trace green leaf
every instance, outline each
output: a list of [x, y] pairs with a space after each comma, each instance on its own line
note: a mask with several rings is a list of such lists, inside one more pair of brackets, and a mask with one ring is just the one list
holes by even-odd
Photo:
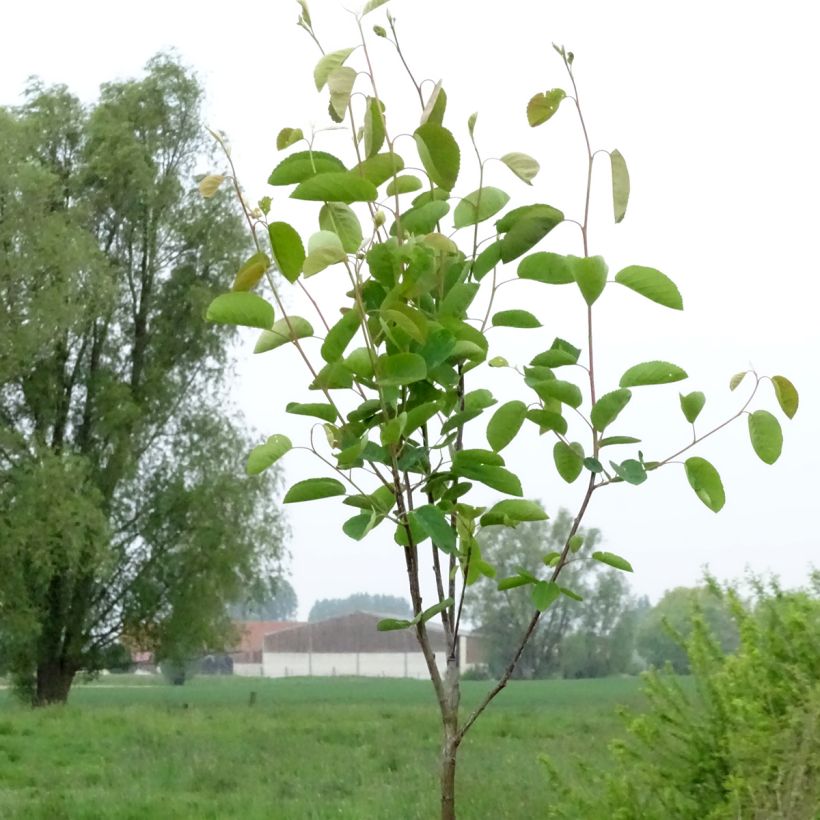
[[449, 203], [442, 201], [432, 201], [409, 210], [401, 214], [400, 223], [402, 230], [410, 234], [424, 235], [434, 231], [438, 223], [449, 211]]
[[347, 346], [356, 334], [361, 324], [361, 317], [356, 309], [348, 309], [329, 331], [321, 348], [322, 358], [327, 362], [335, 362], [341, 359]]
[[432, 401], [413, 408], [407, 412], [407, 420], [405, 426], [405, 435], [409, 435], [417, 429], [428, 422], [440, 409], [438, 402]]
[[330, 104], [332, 109], [336, 114], [340, 121], [344, 119], [349, 103], [352, 90], [358, 73], [354, 69], [347, 67], [339, 67], [331, 72], [327, 79], [328, 87], [330, 91]]
[[594, 427], [597, 431], [601, 432], [615, 420], [631, 399], [631, 392], [627, 389], [620, 389], [606, 394], [597, 400], [591, 411], [590, 417]]
[[630, 182], [628, 170], [624, 159], [621, 153], [616, 149], [610, 152], [613, 206], [615, 224], [620, 223], [625, 216], [630, 192]]
[[287, 413], [313, 417], [321, 419], [329, 423], [337, 421], [338, 415], [334, 406], [326, 403], [301, 403], [291, 402], [287, 404], [285, 409]]
[[411, 514], [415, 517], [416, 521], [437, 547], [447, 553], [454, 554], [456, 550], [456, 533], [442, 511], [434, 505], [428, 504], [419, 507]]
[[500, 159], [515, 175], [526, 183], [531, 185], [531, 180], [537, 175], [540, 169], [539, 163], [533, 158], [526, 154], [518, 152], [514, 152], [503, 155]]
[[279, 270], [289, 283], [295, 283], [302, 271], [306, 256], [302, 241], [296, 230], [286, 222], [274, 222], [269, 225], [269, 235], [274, 259]]
[[730, 380], [729, 386], [731, 391], [734, 391], [740, 384], [748, 373], [750, 371], [745, 371], [740, 373], [735, 374]]
[[489, 390], [481, 388], [471, 391], [465, 395], [463, 401], [464, 405], [464, 409], [478, 409], [483, 410], [495, 405], [497, 401]]
[[481, 516], [480, 523], [482, 527], [496, 525], [524, 522], [547, 521], [549, 517], [537, 502], [521, 499], [506, 499], [497, 503]]
[[560, 587], [561, 593], [572, 600], [579, 602], [583, 602], [584, 598], [579, 594], [568, 588], [564, 587]]
[[498, 591], [505, 591], [530, 584], [535, 583], [534, 579], [527, 577], [518, 575], [502, 579], [498, 582], [497, 587]]
[[615, 277], [615, 281], [624, 286], [659, 304], [674, 309], [683, 310], [683, 303], [681, 295], [675, 283], [661, 272], [653, 268], [638, 266], [629, 266], [618, 272]]
[[325, 365], [317, 374], [316, 378], [308, 388], [314, 390], [348, 389], [352, 386], [353, 380], [353, 375], [351, 371], [340, 362], [333, 362]]
[[791, 420], [796, 413], [799, 405], [799, 396], [797, 391], [793, 384], [784, 376], [776, 375], [771, 378], [774, 387], [776, 398], [784, 414]]
[[488, 425], [486, 433], [488, 441], [493, 450], [497, 452], [505, 448], [517, 435], [526, 417], [527, 407], [525, 402], [514, 400], [504, 404], [495, 411]]
[[555, 227], [563, 221], [564, 217], [562, 212], [548, 205], [540, 204], [535, 204], [514, 209], [506, 214], [496, 224], [497, 230], [501, 233], [505, 234], [502, 240], [502, 261], [509, 262], [531, 249], [535, 245]]
[[380, 437], [382, 446], [387, 447], [392, 444], [399, 443], [407, 421], [407, 413], [403, 412], [398, 415], [383, 422], [380, 428]]
[[584, 468], [597, 475], [598, 474], [602, 473], [604, 469], [602, 465], [599, 460], [591, 457], [586, 457], [583, 462]]
[[240, 291], [222, 294], [216, 297], [210, 304], [206, 313], [206, 320], [214, 323], [236, 325], [266, 329], [270, 329], [274, 321], [274, 311], [273, 306], [261, 297], [253, 293]]
[[381, 519], [372, 511], [359, 514], [345, 521], [342, 527], [344, 533], [354, 540], [359, 541], [363, 539], [374, 527]]
[[268, 184], [275, 186], [300, 183], [317, 175], [323, 173], [342, 172], [346, 171], [344, 164], [334, 156], [328, 153], [320, 151], [304, 151], [295, 153], [287, 157], [278, 164], [269, 177]]
[[448, 191], [452, 190], [458, 177], [460, 162], [460, 151], [452, 133], [445, 128], [432, 122], [427, 122], [414, 131], [414, 136], [422, 164], [431, 180], [440, 187]]
[[369, 0], [365, 5], [361, 13], [360, 17], [364, 18], [363, 17], [372, 11], [380, 7], [389, 1], [387, 0]]
[[429, 121], [441, 127], [447, 102], [446, 95], [442, 87], [442, 82], [440, 79], [435, 85], [423, 109], [420, 121], [421, 126]]
[[452, 430], [456, 429], [463, 426], [470, 421], [478, 417], [483, 411], [475, 408], [468, 410], [460, 411], [452, 415], [441, 427], [441, 435], [445, 435]]
[[509, 200], [509, 194], [497, 188], [487, 186], [476, 190], [464, 197], [457, 205], [454, 212], [454, 226], [458, 229], [479, 223], [493, 216], [501, 210]]
[[347, 203], [358, 202], [372, 202], [377, 199], [378, 193], [375, 185], [371, 182], [352, 172], [333, 172], [319, 174], [308, 179], [298, 185], [291, 194], [291, 198], [310, 201], [335, 202]]
[[682, 411], [686, 419], [690, 424], [694, 424], [705, 404], [705, 395], [701, 392], [695, 391], [686, 395], [680, 394], [680, 403]]
[[232, 286], [232, 291], [248, 291], [255, 287], [264, 275], [270, 265], [270, 260], [268, 256], [261, 252], [257, 252], [250, 257], [240, 268], [236, 275], [234, 282]]
[[610, 465], [617, 476], [622, 480], [633, 485], [638, 485], [644, 482], [647, 478], [646, 468], [640, 461], [633, 459], [628, 459], [620, 464], [610, 461]]
[[781, 427], [776, 417], [767, 411], [759, 410], [749, 414], [748, 423], [750, 439], [755, 452], [761, 460], [770, 465], [774, 463], [781, 455], [783, 440]]
[[292, 448], [291, 440], [283, 435], [276, 434], [268, 438], [265, 443], [254, 448], [249, 455], [246, 465], [246, 471], [248, 475], [255, 475], [259, 474], [271, 466]]
[[309, 241], [308, 254], [303, 265], [304, 277], [310, 277], [331, 265], [344, 261], [346, 256], [341, 240], [337, 234], [331, 231], [319, 231], [311, 236]]
[[580, 550], [584, 543], [584, 536], [576, 533], [569, 539], [568, 543], [571, 553], [576, 554]]
[[317, 91], [321, 91], [332, 73], [343, 65], [346, 60], [355, 49], [353, 48], [346, 48], [323, 55], [317, 64], [314, 70], [314, 78]]
[[599, 448], [608, 446], [621, 445], [640, 443], [640, 439], [628, 436], [612, 436], [610, 437], [604, 438], [599, 441]]
[[361, 225], [355, 213], [348, 205], [338, 202], [326, 202], [319, 212], [319, 225], [323, 230], [335, 233], [341, 241], [343, 249], [348, 253], [355, 253], [359, 248], [363, 239], [363, 235]]
[[301, 129], [295, 128], [287, 128], [287, 127], [280, 130], [279, 134], [277, 135], [276, 144], [277, 150], [282, 150], [304, 139], [304, 135]]
[[526, 416], [528, 420], [538, 425], [542, 434], [548, 430], [552, 430], [562, 435], [566, 435], [568, 427], [565, 419], [558, 413], [541, 409], [533, 409], [528, 411]]
[[378, 153], [384, 142], [386, 136], [383, 113], [383, 106], [377, 99], [372, 97], [368, 98], [364, 122], [364, 140], [365, 156], [369, 158]]
[[468, 121], [468, 130], [471, 137], [474, 137], [474, 133], [477, 120], [478, 113], [475, 112], [469, 116]]
[[725, 491], [719, 473], [711, 463], [700, 457], [687, 458], [684, 466], [687, 478], [692, 488], [703, 503], [714, 512], [720, 511], [725, 503]]
[[497, 241], [488, 245], [475, 259], [472, 266], [472, 275], [478, 282], [501, 261], [501, 242]]
[[406, 629], [411, 627], [415, 624], [408, 620], [389, 618], [380, 620], [377, 624], [377, 631], [394, 631]]
[[574, 408], [578, 408], [582, 403], [582, 395], [580, 390], [575, 384], [560, 380], [554, 379], [538, 383], [534, 388], [539, 397], [543, 399], [555, 399]]
[[547, 284], [561, 285], [575, 282], [572, 271], [569, 258], [558, 254], [546, 252], [538, 252], [526, 257], [520, 262], [517, 271], [519, 278], [532, 280]]
[[289, 316], [287, 320], [283, 319], [276, 321], [269, 330], [263, 330], [258, 339], [253, 352], [257, 354], [275, 349], [291, 341], [312, 336], [314, 332], [313, 328], [307, 320], [297, 316]]
[[478, 292], [479, 285], [475, 283], [469, 283], [463, 282], [453, 286], [439, 305], [439, 317], [463, 317]]
[[283, 503], [294, 503], [321, 499], [345, 494], [345, 488], [337, 479], [323, 477], [299, 481], [290, 488], [283, 499]]
[[530, 363], [533, 366], [541, 366], [551, 368], [576, 364], [578, 361], [581, 351], [566, 341], [560, 338], [555, 338], [549, 350], [537, 355]]
[[583, 465], [584, 455], [582, 446], [576, 442], [569, 445], [562, 441], [557, 441], [553, 449], [553, 456], [557, 471], [564, 481], [568, 483], [573, 483], [579, 476], [583, 470]]
[[423, 623], [428, 621], [445, 610], [454, 605], [454, 599], [450, 597], [435, 604], [422, 612], [420, 616], [417, 616], [419, 621]]
[[676, 382], [688, 378], [687, 373], [676, 365], [663, 361], [650, 361], [633, 366], [624, 373], [619, 383], [620, 387], [629, 387], [664, 384]]
[[530, 126], [535, 127], [549, 120], [557, 111], [562, 101], [566, 96], [565, 92], [560, 88], [556, 88], [544, 93], [539, 93], [532, 97], [528, 103], [527, 108], [527, 118]]
[[453, 469], [457, 475], [480, 482], [503, 493], [520, 497], [523, 493], [519, 478], [503, 467], [479, 463], [464, 457], [463, 453], [457, 453], [453, 463]]
[[607, 280], [608, 266], [602, 257], [598, 256], [591, 257], [569, 257], [570, 269], [587, 304], [591, 306], [596, 301], [603, 291]]
[[620, 570], [628, 572], [634, 572], [631, 564], [625, 559], [613, 553], [601, 551], [597, 551], [592, 554], [593, 559]]
[[399, 386], [423, 380], [427, 377], [427, 366], [423, 357], [415, 353], [398, 353], [393, 355], [381, 356], [377, 361], [377, 373], [379, 384], [384, 387], [389, 386]]
[[560, 597], [561, 591], [559, 586], [554, 581], [539, 581], [534, 586], [532, 592], [532, 601], [536, 609], [543, 611], [545, 610]]
[[360, 175], [377, 187], [395, 176], [404, 169], [404, 161], [399, 155], [391, 152], [377, 154], [363, 161], [352, 169], [351, 173]]
[[388, 184], [386, 188], [386, 194], [389, 196], [411, 192], [419, 190], [423, 187], [422, 180], [415, 176], [407, 174], [402, 176], [397, 177]]
[[542, 326], [539, 320], [531, 313], [525, 310], [514, 310], [502, 311], [495, 313], [492, 318], [492, 326], [499, 326], [519, 328], [536, 328]]

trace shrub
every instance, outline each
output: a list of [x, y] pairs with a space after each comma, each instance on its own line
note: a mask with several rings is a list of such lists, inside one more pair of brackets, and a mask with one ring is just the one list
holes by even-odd
[[613, 743], [612, 751], [618, 762], [610, 774], [585, 773], [583, 794], [566, 786], [552, 761], [543, 759], [560, 796], [549, 815], [555, 817], [611, 817], [615, 820], [685, 818], [772, 820], [812, 820], [820, 801], [820, 575], [816, 572], [808, 589], [786, 592], [774, 581], [754, 581], [752, 598], [745, 601], [734, 587], [722, 591], [739, 630], [740, 643], [736, 653], [724, 654], [700, 612], [693, 617], [691, 636], [683, 643], [692, 671], [691, 679], [677, 677], [671, 670], [647, 672], [645, 690], [651, 707], [645, 714], [629, 717], [627, 740]]

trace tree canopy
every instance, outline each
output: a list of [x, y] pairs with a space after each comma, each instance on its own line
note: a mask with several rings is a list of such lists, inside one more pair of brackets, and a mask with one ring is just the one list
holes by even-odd
[[95, 668], [100, 651], [120, 636], [163, 654], [183, 654], [217, 642], [228, 627], [226, 607], [254, 577], [274, 571], [281, 552], [283, 523], [272, 501], [278, 476], [241, 478], [242, 455], [248, 448], [244, 425], [217, 394], [229, 360], [231, 330], [204, 321], [205, 306], [233, 277], [248, 247], [237, 209], [228, 196], [199, 197], [193, 175], [205, 149], [200, 114], [202, 91], [196, 77], [171, 57], [160, 55], [149, 61], [144, 78], [105, 84], [95, 105], [85, 108], [66, 88], [29, 84], [22, 107], [0, 110], [0, 328], [0, 506], [5, 513], [0, 522], [0, 628], [7, 662], [37, 703], [64, 699], [77, 668]]

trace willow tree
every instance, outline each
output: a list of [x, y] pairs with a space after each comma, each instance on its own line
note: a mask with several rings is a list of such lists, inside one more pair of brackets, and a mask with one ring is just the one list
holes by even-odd
[[[441, 83], [419, 84], [399, 44], [392, 16], [366, 36], [364, 18], [387, 1], [371, 0], [356, 17], [355, 29], [346, 47], [326, 51], [303, 0], [299, 22], [322, 52], [312, 76], [317, 90], [328, 96], [330, 120], [350, 126], [350, 148], [341, 158], [320, 149], [321, 136], [291, 125], [280, 132], [277, 147], [291, 152], [275, 166], [268, 180], [276, 194], [245, 210], [258, 248], [207, 310], [212, 321], [261, 328], [256, 352], [274, 358], [290, 345], [305, 365], [303, 389], [315, 392], [311, 402], [295, 384], [282, 411], [311, 418], [297, 445], [315, 454], [318, 475], [291, 485], [283, 501], [301, 504], [335, 497], [353, 513], [342, 529], [353, 540], [390, 527], [404, 559], [413, 617], [383, 619], [380, 630], [414, 629], [436, 694], [442, 725], [440, 776], [442, 818], [455, 817], [457, 753], [468, 732], [509, 680], [541, 618], [561, 597], [579, 597], [564, 579], [569, 562], [596, 561], [630, 572], [629, 559], [585, 544], [579, 529], [593, 497], [615, 483], [641, 485], [658, 470], [677, 469], [707, 507], [717, 513], [726, 500], [718, 469], [691, 450], [733, 419], [747, 418], [754, 450], [768, 464], [778, 459], [783, 441], [779, 421], [769, 410], [751, 409], [767, 380], [753, 372], [732, 378], [733, 390], [744, 380], [749, 393], [737, 414], [710, 428], [699, 423], [706, 396], [695, 390], [681, 396], [682, 416], [668, 422], [683, 427], [685, 438], [675, 452], [645, 458], [634, 430], [618, 430], [619, 415], [631, 401], [650, 402], [655, 387], [689, 378], [682, 366], [659, 359], [654, 349], [635, 350], [636, 364], [620, 375], [600, 370], [595, 353], [607, 344], [595, 327], [596, 305], [614, 289], [625, 288], [653, 302], [669, 310], [683, 309], [682, 293], [668, 276], [647, 264], [630, 265], [612, 275], [591, 241], [589, 201], [596, 156], [609, 158], [615, 222], [625, 217], [630, 181], [622, 153], [593, 149], [577, 90], [574, 54], [556, 47], [569, 87], [522, 91], [522, 123], [540, 127], [557, 115], [574, 117], [588, 163], [581, 181], [586, 208], [573, 215], [527, 194], [540, 168], [536, 159], [515, 150], [496, 158], [485, 155], [477, 114], [462, 125], [447, 122], [447, 95]], [[482, 530], [547, 519], [547, 513], [526, 491], [502, 453], [526, 426], [543, 434], [544, 480], [528, 493], [547, 498], [553, 463], [557, 480], [582, 484], [578, 504], [560, 548], [543, 555], [540, 572], [522, 571], [497, 580], [498, 590], [529, 595], [530, 615], [499, 680], [467, 716], [461, 713], [458, 652], [465, 589], [481, 577], [498, 574], [480, 549]], [[575, 290], [585, 317], [568, 340], [547, 335], [531, 304], [498, 310], [495, 296], [504, 284], [509, 299], [518, 279]], [[288, 312], [287, 287], [310, 290], [335, 276], [350, 288], [332, 312], [303, 316]], [[493, 352], [491, 328], [543, 338], [543, 350], [529, 362], [509, 362]], [[370, 48], [373, 36], [391, 41], [408, 78], [406, 87], [388, 90]], [[295, 444], [276, 432], [251, 452], [246, 469], [256, 474], [280, 460]], [[300, 208], [290, 208], [285, 191], [294, 199], [315, 204], [317, 229], [305, 243], [291, 222]], [[498, 369], [513, 367], [521, 377], [519, 397], [499, 403], [492, 391]], [[563, 222], [576, 226], [578, 256], [549, 251], [550, 233]], [[771, 378], [780, 408], [789, 418], [797, 409], [797, 393], [787, 378]], [[202, 181], [207, 195], [228, 181], [241, 192], [228, 154], [225, 170]], [[437, 658], [426, 624], [439, 619], [449, 650]], [[459, 188], [462, 165], [473, 162], [479, 187]], [[432, 600], [423, 598], [422, 575], [428, 571]], [[514, 183], [516, 200], [500, 186]], [[287, 284], [272, 278], [277, 268]]]
[[96, 669], [105, 646], [121, 637], [164, 654], [188, 652], [219, 642], [228, 627], [226, 603], [236, 600], [254, 577], [269, 572], [281, 548], [281, 523], [271, 495], [276, 481], [239, 478], [236, 453], [244, 448], [245, 433], [219, 397], [217, 390], [227, 363], [231, 334], [204, 321], [203, 314], [217, 286], [248, 248], [237, 207], [225, 196], [202, 202], [193, 175], [204, 150], [200, 117], [201, 89], [195, 77], [172, 59], [160, 55], [149, 62], [145, 78], [104, 85], [97, 103], [86, 109], [64, 88], [31, 84], [21, 107], [0, 112], [0, 329], [0, 565], [0, 640], [6, 663], [36, 704], [65, 700], [77, 669]]

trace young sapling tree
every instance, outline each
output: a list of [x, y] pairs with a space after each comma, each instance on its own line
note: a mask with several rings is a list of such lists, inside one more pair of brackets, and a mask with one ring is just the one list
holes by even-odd
[[[749, 409], [764, 378], [753, 372], [733, 377], [732, 390], [748, 375], [753, 389], [739, 411], [717, 427], [702, 432], [694, 426], [706, 400], [699, 391], [680, 396], [682, 412], [693, 429], [692, 438], [671, 455], [649, 462], [640, 451], [628, 458], [603, 458], [616, 447], [634, 447], [639, 440], [610, 431], [635, 388], [675, 382], [688, 377], [681, 367], [664, 361], [643, 361], [626, 371], [615, 388], [601, 392], [608, 380], [595, 369], [594, 307], [610, 284], [626, 287], [668, 309], [683, 309], [677, 285], [655, 268], [632, 265], [610, 277], [603, 257], [589, 254], [590, 193], [595, 156], [610, 156], [615, 222], [624, 218], [629, 195], [629, 175], [621, 153], [593, 151], [581, 109], [571, 53], [556, 47], [568, 75], [570, 90], [555, 89], [532, 96], [526, 110], [530, 127], [542, 125], [567, 103], [575, 109], [588, 156], [584, 212], [576, 222], [550, 203], [510, 205], [510, 195], [494, 184], [496, 170], [530, 185], [539, 170], [536, 159], [514, 151], [490, 165], [476, 136], [476, 114], [468, 119], [463, 151], [452, 130], [444, 125], [448, 97], [441, 83], [418, 83], [400, 46], [394, 17], [372, 28], [373, 36], [392, 42], [419, 110], [383, 97], [364, 19], [387, 0], [371, 0], [355, 18], [358, 37], [349, 47], [325, 52], [304, 0], [298, 22], [323, 52], [314, 71], [315, 88], [329, 97], [329, 119], [351, 130], [350, 156], [343, 159], [318, 148], [316, 134], [290, 126], [278, 133], [278, 149], [296, 148], [275, 166], [267, 182], [297, 200], [317, 203], [318, 230], [305, 243], [289, 221], [288, 200], [265, 197], [253, 208], [242, 193], [227, 149], [228, 172], [204, 178], [199, 186], [206, 197], [227, 179], [235, 186], [258, 250], [237, 273], [232, 289], [213, 301], [207, 315], [213, 321], [259, 328], [258, 355], [292, 344], [305, 364], [307, 388], [318, 395], [314, 402], [289, 401], [284, 411], [312, 419], [299, 446], [316, 456], [320, 473], [290, 486], [285, 504], [336, 498], [352, 509], [343, 533], [359, 541], [378, 528], [390, 527], [403, 554], [413, 617], [381, 620], [380, 630], [414, 629], [435, 691], [441, 718], [440, 801], [442, 818], [456, 817], [456, 753], [467, 732], [507, 683], [541, 615], [561, 596], [578, 597], [558, 582], [569, 561], [594, 560], [631, 572], [627, 559], [605, 551], [586, 551], [578, 530], [595, 492], [615, 483], [641, 484], [655, 469], [680, 464], [700, 500], [716, 513], [725, 503], [718, 470], [689, 451], [732, 421], [747, 416], [754, 451], [769, 464], [779, 456], [782, 440], [779, 423], [769, 411]], [[544, 556], [544, 577], [525, 572], [498, 580], [498, 592], [528, 587], [534, 613], [502, 676], [468, 716], [461, 715], [458, 654], [465, 589], [482, 576], [495, 577], [495, 568], [482, 557], [478, 537], [482, 529], [547, 519], [541, 504], [529, 498], [502, 453], [527, 423], [554, 439], [552, 456], [559, 476], [568, 483], [583, 479], [587, 487], [562, 550]], [[498, 288], [516, 279], [577, 287], [587, 317], [576, 344], [558, 338], [519, 371], [527, 397], [498, 403], [492, 392], [496, 369], [512, 366], [490, 352], [489, 329], [502, 326], [533, 334], [543, 325], [525, 308], [493, 311]], [[350, 290], [330, 319], [310, 293], [313, 277], [344, 277]], [[295, 447], [287, 437], [276, 433], [249, 453], [247, 471], [256, 475]], [[581, 256], [569, 256], [535, 248], [563, 221], [578, 224]], [[798, 407], [797, 392], [786, 378], [771, 377], [779, 407], [791, 418]], [[284, 289], [299, 287], [317, 315], [309, 318], [289, 313]], [[475, 190], [456, 193], [461, 165], [474, 156], [480, 182]], [[440, 621], [449, 651], [437, 658], [427, 627], [432, 618]], [[435, 600], [423, 600], [422, 574], [428, 555]], [[583, 429], [587, 446], [570, 438], [570, 423]], [[500, 272], [516, 262], [517, 277], [500, 281]], [[479, 503], [489, 488], [499, 495], [492, 504]], [[579, 385], [564, 373], [582, 373]]]

